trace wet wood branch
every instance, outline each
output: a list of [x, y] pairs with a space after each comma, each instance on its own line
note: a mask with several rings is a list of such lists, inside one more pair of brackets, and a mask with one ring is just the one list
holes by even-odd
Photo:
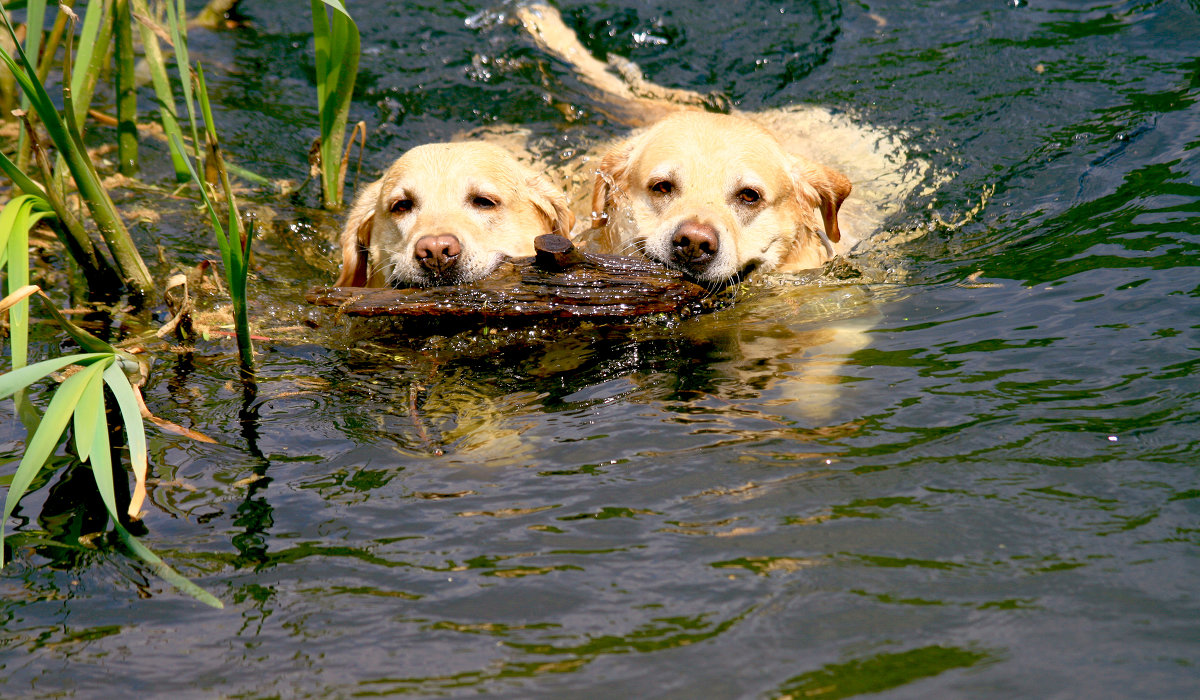
[[685, 279], [681, 273], [642, 259], [620, 256], [587, 254], [578, 250], [566, 237], [546, 234], [535, 241], [536, 256], [506, 261], [489, 277], [474, 283], [437, 287], [394, 289], [388, 288], [316, 287], [305, 296], [309, 302], [322, 306], [338, 307], [342, 314], [367, 317], [382, 316], [438, 318], [486, 322], [547, 319], [625, 319], [655, 313], [690, 313], [699, 310], [710, 295], [709, 291]]

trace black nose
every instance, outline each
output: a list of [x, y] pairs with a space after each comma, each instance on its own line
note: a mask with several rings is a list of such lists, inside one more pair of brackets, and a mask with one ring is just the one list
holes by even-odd
[[446, 276], [457, 264], [462, 251], [461, 243], [457, 237], [451, 234], [443, 234], [432, 236], [425, 236], [417, 240], [414, 250], [414, 255], [418, 263], [425, 269], [437, 277]]
[[719, 240], [717, 232], [713, 226], [693, 221], [687, 221], [680, 224], [676, 229], [672, 238], [673, 249], [672, 254], [675, 262], [683, 266], [691, 268], [708, 264], [719, 250]]

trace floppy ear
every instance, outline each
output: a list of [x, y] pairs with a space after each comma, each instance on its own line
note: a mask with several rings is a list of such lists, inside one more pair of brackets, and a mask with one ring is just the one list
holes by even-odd
[[368, 254], [375, 214], [382, 182], [376, 181], [365, 188], [354, 201], [339, 240], [342, 251], [342, 268], [333, 286], [350, 286], [361, 287], [367, 284], [369, 268]]
[[605, 227], [608, 223], [608, 211], [615, 199], [620, 196], [616, 190], [618, 181], [624, 179], [628, 173], [634, 146], [634, 139], [631, 138], [609, 150], [601, 159], [594, 182], [591, 206], [591, 227], [596, 228]]
[[840, 241], [840, 232], [838, 226], [837, 215], [842, 203], [851, 192], [852, 186], [849, 180], [842, 173], [797, 156], [793, 169], [793, 176], [802, 190], [804, 184], [815, 190], [824, 226], [826, 236], [832, 244]]
[[527, 179], [526, 184], [532, 194], [531, 199], [533, 204], [551, 223], [551, 233], [560, 235], [569, 238], [575, 223], [575, 216], [570, 210], [566, 196], [562, 190], [554, 186], [551, 182], [541, 175], [531, 173]]

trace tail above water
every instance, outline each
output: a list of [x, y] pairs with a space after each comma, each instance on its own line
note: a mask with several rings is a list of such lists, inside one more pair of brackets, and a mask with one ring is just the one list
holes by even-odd
[[566, 63], [579, 78], [597, 92], [598, 108], [615, 121], [631, 127], [642, 126], [652, 123], [672, 112], [703, 108], [709, 101], [703, 95], [687, 90], [667, 88], [647, 81], [636, 64], [622, 57], [608, 57], [606, 63], [596, 59], [587, 48], [583, 46], [575, 32], [565, 24], [558, 10], [545, 4], [535, 3], [519, 7], [515, 13], [522, 26], [543, 50]]

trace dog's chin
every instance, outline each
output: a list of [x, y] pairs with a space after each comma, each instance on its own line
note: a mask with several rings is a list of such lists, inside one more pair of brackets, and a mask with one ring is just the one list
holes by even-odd
[[760, 266], [760, 261], [754, 260], [748, 262], [732, 274], [714, 274], [712, 270], [713, 264], [684, 265], [677, 262], [669, 256], [661, 256], [647, 251], [646, 257], [650, 260], [670, 269], [683, 273], [684, 277], [694, 283], [709, 289], [715, 292], [743, 281]]
[[413, 269], [398, 271], [389, 281], [390, 286], [397, 289], [410, 288], [429, 288], [454, 286], [467, 284], [479, 281], [491, 275], [501, 263], [508, 258], [502, 254], [495, 254], [486, 266], [470, 265], [462, 265], [456, 266], [445, 274], [438, 274], [421, 269]]
[[395, 277], [389, 281], [390, 286], [397, 289], [442, 287], [459, 285], [474, 281], [477, 277], [461, 275], [453, 272], [446, 275], [438, 275], [430, 273], [421, 273]]

